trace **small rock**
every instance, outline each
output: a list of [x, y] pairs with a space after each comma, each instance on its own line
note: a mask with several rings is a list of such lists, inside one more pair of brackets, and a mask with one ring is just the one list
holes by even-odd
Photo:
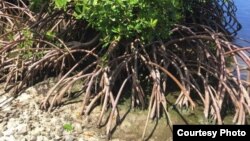
[[34, 128], [36, 129], [32, 130], [30, 134], [33, 136], [37, 136], [41, 135], [41, 133], [40, 128]]
[[36, 141], [37, 140], [37, 136], [33, 135], [35, 136], [31, 136], [30, 141]]
[[66, 140], [64, 141], [73, 141], [74, 139], [74, 137], [70, 135], [65, 135], [64, 139]]
[[13, 135], [16, 139], [21, 140], [22, 138], [22, 136], [14, 133], [14, 135]]
[[44, 121], [45, 122], [47, 123], [51, 122], [51, 119], [47, 117], [46, 117]]
[[25, 102], [32, 97], [30, 96], [32, 95], [30, 95], [26, 93], [22, 93], [17, 99], [18, 100], [21, 102]]
[[63, 132], [57, 132], [58, 137], [59, 136], [63, 136]]
[[16, 129], [17, 129], [16, 133], [19, 135], [23, 134], [27, 134], [28, 130], [27, 124], [19, 124]]
[[24, 122], [23, 118], [26, 118], [24, 117], [20, 118], [19, 117], [19, 122], [20, 124], [24, 123]]
[[48, 129], [47, 127], [45, 131], [49, 133], [53, 130], [53, 127], [48, 127]]
[[55, 135], [54, 140], [56, 141], [60, 141], [61, 140], [61, 136], [57, 135]]
[[74, 124], [74, 130], [78, 133], [82, 133], [83, 132], [82, 127], [83, 126], [79, 123], [75, 123], [77, 124]]
[[48, 132], [44, 131], [43, 131], [39, 133], [41, 134], [40, 135], [47, 137], [48, 136]]
[[50, 137], [54, 139], [55, 137], [55, 135], [54, 134], [50, 134]]
[[44, 138], [44, 136], [37, 136], [37, 141], [45, 141]]
[[3, 132], [0, 131], [0, 137], [4, 136]]
[[54, 139], [53, 138], [53, 136], [52, 138], [50, 134], [47, 135], [48, 140]]
[[56, 112], [52, 115], [59, 116], [61, 114], [58, 112]]
[[64, 130], [61, 126], [57, 126], [56, 129], [56, 134], [60, 136], [62, 136], [64, 131]]
[[12, 128], [11, 128], [7, 129], [7, 130], [3, 132], [4, 136], [10, 136], [14, 134], [14, 129]]
[[7, 125], [8, 130], [10, 128], [16, 128], [18, 124], [16, 120], [14, 118], [10, 118], [7, 124]]

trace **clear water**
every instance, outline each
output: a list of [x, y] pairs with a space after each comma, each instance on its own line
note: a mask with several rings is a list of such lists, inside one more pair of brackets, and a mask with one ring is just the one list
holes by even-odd
[[[234, 43], [240, 46], [245, 47], [250, 47], [250, 0], [234, 0], [234, 2], [237, 8], [236, 17], [242, 26], [242, 29], [239, 31], [238, 32], [236, 37], [235, 38]], [[250, 73], [250, 72], [246, 70], [242, 70], [241, 73], [241, 79], [247, 80], [247, 74]], [[244, 62], [240, 59], [238, 58], [239, 63], [241, 68], [246, 68], [246, 66]], [[247, 41], [244, 41], [245, 40]]]
[[234, 0], [234, 2], [237, 8], [236, 18], [238, 19], [242, 26], [242, 28], [238, 33], [235, 39], [234, 43], [237, 43], [235, 44], [245, 47], [243, 46], [247, 46], [250, 47], [250, 43], [249, 42], [245, 42], [240, 39], [244, 39], [250, 41], [250, 0]]

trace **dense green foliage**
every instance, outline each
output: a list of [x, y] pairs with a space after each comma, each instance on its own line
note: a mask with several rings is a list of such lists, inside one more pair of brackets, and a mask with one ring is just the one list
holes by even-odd
[[180, 0], [159, 0], [155, 1], [147, 0], [90, 0], [92, 1], [85, 0], [81, 0], [73, 1], [69, 3], [68, 0], [55, 0], [55, 6], [58, 8], [65, 8], [69, 5], [74, 5], [74, 16], [78, 19], [84, 19], [95, 29], [96, 29], [102, 33], [104, 42], [107, 43], [114, 40], [118, 41], [123, 38], [139, 38], [145, 41], [149, 41], [156, 37], [165, 38], [169, 36], [170, 32], [170, 28], [172, 24], [177, 22], [181, 18], [181, 14], [179, 9], [181, 4]]

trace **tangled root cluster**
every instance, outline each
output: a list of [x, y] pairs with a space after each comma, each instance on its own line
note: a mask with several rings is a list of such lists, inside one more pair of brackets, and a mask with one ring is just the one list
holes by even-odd
[[[159, 119], [163, 112], [167, 115], [169, 123], [171, 124], [171, 117], [168, 112], [166, 95], [170, 94], [169, 89], [174, 86], [179, 93], [175, 103], [181, 108], [195, 108], [198, 100], [202, 101], [202, 105], [204, 108], [204, 116], [213, 120], [218, 124], [223, 124], [223, 118], [222, 111], [230, 108], [234, 113], [233, 123], [240, 124], [245, 124], [247, 114], [250, 114], [249, 82], [241, 79], [241, 69], [239, 65], [239, 59], [245, 63], [248, 69], [250, 66], [250, 59], [247, 53], [249, 48], [241, 48], [231, 43], [229, 33], [234, 34], [240, 27], [234, 15], [235, 9], [234, 5], [230, 2], [226, 4], [222, 1], [213, 5], [209, 5], [200, 9], [200, 14], [209, 13], [210, 18], [191, 18], [193, 23], [185, 24], [177, 24], [173, 26], [171, 39], [165, 41], [161, 40], [157, 40], [148, 44], [145, 44], [137, 38], [131, 41], [111, 42], [108, 48], [103, 48], [102, 44], [99, 40], [100, 34], [87, 26], [87, 22], [74, 19], [71, 15], [71, 11], [56, 11], [48, 12], [42, 8], [41, 12], [35, 13], [29, 10], [28, 6], [20, 0], [17, 4], [12, 4], [5, 1], [0, 1], [0, 81], [5, 83], [4, 91], [10, 91], [16, 97], [21, 91], [37, 82], [52, 76], [57, 77], [57, 82], [48, 92], [46, 96], [41, 103], [41, 109], [50, 111], [73, 95], [72, 88], [77, 81], [81, 80], [82, 84], [80, 95], [83, 95], [81, 112], [85, 115], [89, 114], [96, 104], [101, 103], [102, 109], [97, 125], [103, 125], [102, 120], [107, 107], [112, 109], [109, 113], [109, 118], [106, 126], [108, 135], [110, 134], [112, 121], [113, 117], [119, 118], [119, 111], [117, 106], [121, 97], [128, 94], [131, 98], [131, 108], [137, 107], [148, 108], [148, 119], [153, 118]], [[229, 13], [227, 18], [221, 19], [217, 19], [227, 13]], [[236, 73], [232, 73], [232, 64]], [[211, 6], [214, 11], [207, 11]], [[43, 4], [44, 8], [49, 4]], [[226, 7], [229, 11], [224, 11]], [[216, 15], [210, 15], [214, 12]]]

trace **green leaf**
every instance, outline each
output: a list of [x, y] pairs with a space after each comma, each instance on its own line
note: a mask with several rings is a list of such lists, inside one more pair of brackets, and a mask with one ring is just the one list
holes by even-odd
[[67, 132], [73, 131], [73, 125], [71, 124], [64, 124], [63, 127]]
[[121, 31], [122, 30], [118, 27], [119, 28], [112, 28], [112, 32], [116, 33], [120, 33]]
[[97, 1], [99, 0], [93, 0], [93, 5], [97, 5]]
[[46, 37], [51, 40], [55, 37], [55, 32], [51, 31], [47, 31], [46, 33]]
[[131, 0], [129, 1], [131, 5], [134, 5], [138, 3], [138, 0]]
[[158, 20], [156, 19], [153, 20], [152, 18], [150, 24], [152, 28], [155, 28], [157, 24]]
[[69, 0], [55, 0], [55, 4], [56, 8], [65, 8], [68, 1]]

